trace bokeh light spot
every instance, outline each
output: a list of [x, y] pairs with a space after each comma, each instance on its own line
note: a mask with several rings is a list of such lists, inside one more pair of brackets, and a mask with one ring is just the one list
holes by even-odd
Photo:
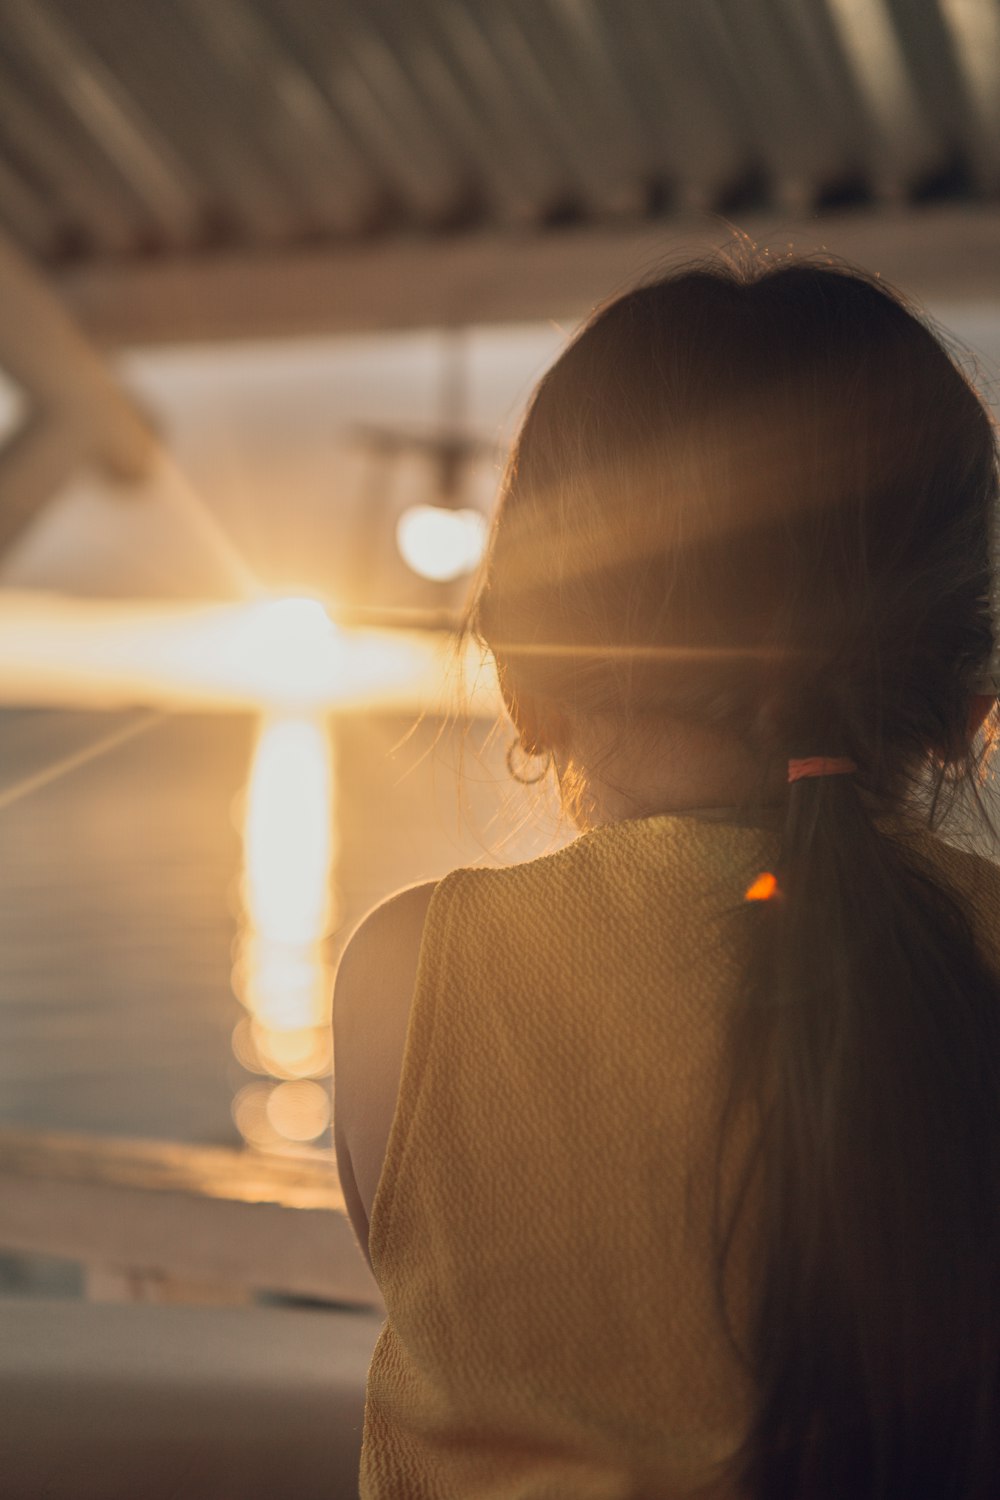
[[480, 512], [470, 509], [455, 510], [429, 505], [416, 505], [404, 511], [397, 524], [396, 535], [398, 550], [406, 565], [418, 575], [432, 581], [449, 581], [471, 572], [478, 566], [484, 552], [488, 530], [486, 520]]
[[270, 1091], [266, 1104], [267, 1120], [280, 1137], [297, 1142], [307, 1142], [316, 1139], [329, 1127], [331, 1115], [329, 1091], [317, 1082], [300, 1080], [279, 1083]]

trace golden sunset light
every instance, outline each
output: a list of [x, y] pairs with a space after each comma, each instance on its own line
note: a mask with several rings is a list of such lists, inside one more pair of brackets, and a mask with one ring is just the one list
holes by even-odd
[[[167, 603], [129, 600], [101, 601], [5, 590], [0, 595], [0, 703], [112, 708], [143, 704], [165, 708], [223, 711], [281, 706], [293, 711], [352, 710], [361, 708], [442, 709], [455, 678], [448, 637], [442, 632], [337, 627], [318, 600], [307, 598], [262, 598], [243, 604]], [[471, 684], [479, 675], [473, 653], [465, 676]]]
[[236, 1059], [251, 1071], [268, 1074], [286, 1083], [248, 1085], [234, 1100], [234, 1120], [246, 1140], [259, 1147], [313, 1139], [325, 1130], [330, 1112], [316, 1106], [325, 1090], [305, 1089], [302, 1080], [329, 1072], [332, 974], [325, 943], [334, 914], [333, 868], [336, 855], [333, 748], [324, 717], [271, 714], [259, 726], [243, 816], [244, 871], [241, 883], [242, 923], [237, 939], [233, 979], [234, 991], [248, 1011], [248, 1022], [239, 1022], [233, 1043]]

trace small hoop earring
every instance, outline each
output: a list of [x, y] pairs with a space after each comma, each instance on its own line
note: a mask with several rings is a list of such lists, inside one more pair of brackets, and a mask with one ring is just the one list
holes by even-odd
[[[522, 785], [533, 785], [539, 783], [549, 773], [553, 760], [551, 749], [538, 753], [526, 751], [519, 738], [515, 737], [509, 744], [506, 754], [506, 765], [509, 774], [514, 781]], [[542, 764], [535, 774], [526, 774], [524, 762], [532, 759], [541, 759]], [[519, 765], [515, 758], [519, 750], [523, 759]]]

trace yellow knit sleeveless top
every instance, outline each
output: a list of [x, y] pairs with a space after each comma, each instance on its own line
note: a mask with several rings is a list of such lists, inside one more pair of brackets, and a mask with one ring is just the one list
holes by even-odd
[[[458, 870], [439, 884], [427, 916], [396, 1112], [371, 1220], [370, 1251], [388, 1311], [369, 1374], [361, 1473], [362, 1500], [617, 1500], [734, 1493], [718, 1475], [745, 1433], [752, 1393], [718, 1308], [712, 1251], [712, 1194], [727, 1022], [740, 991], [746, 927], [739, 917], [746, 888], [776, 858], [777, 838], [765, 830], [680, 817], [658, 817], [601, 827], [555, 854], [512, 868]], [[1000, 879], [992, 866], [933, 842], [933, 863], [979, 908], [992, 940], [1000, 929]], [[725, 1305], [737, 1341], [745, 1336], [754, 1283], [752, 1213], [731, 1257]], [[754, 1129], [749, 1118], [739, 1124], [723, 1181], [734, 1181]]]

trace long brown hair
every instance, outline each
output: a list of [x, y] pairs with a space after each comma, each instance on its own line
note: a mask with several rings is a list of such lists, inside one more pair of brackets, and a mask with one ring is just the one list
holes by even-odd
[[[663, 715], [718, 727], [756, 751], [763, 785], [791, 756], [850, 756], [859, 774], [799, 781], [787, 790], [777, 899], [745, 906], [751, 958], [732, 1051], [730, 1099], [761, 1102], [762, 1285], [748, 1352], [759, 1398], [738, 1468], [748, 1493], [764, 1500], [981, 1497], [1000, 1493], [1000, 989], [957, 902], [893, 831], [890, 815], [910, 806], [930, 768], [959, 782], [975, 770], [967, 732], [974, 680], [991, 655], [989, 529], [998, 494], [993, 428], [975, 391], [931, 329], [880, 283], [835, 264], [746, 262], [690, 268], [630, 292], [599, 311], [539, 385], [512, 456], [471, 624], [495, 653], [509, 702], [528, 693], [575, 716], [610, 715], [624, 736]], [[720, 1283], [729, 1233], [719, 1232]]]

